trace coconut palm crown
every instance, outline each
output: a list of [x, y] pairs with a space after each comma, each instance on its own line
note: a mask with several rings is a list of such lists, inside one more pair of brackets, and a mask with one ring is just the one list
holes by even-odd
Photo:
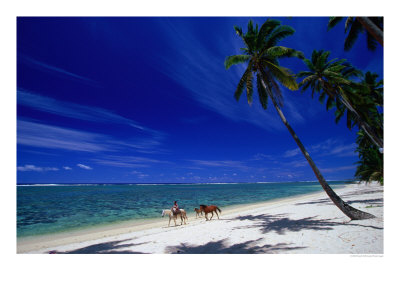
[[[279, 59], [285, 57], [295, 57], [304, 58], [303, 53], [287, 47], [277, 45], [278, 42], [294, 33], [294, 29], [289, 26], [280, 25], [280, 21], [268, 19], [259, 29], [257, 24], [255, 27], [250, 19], [248, 25], [247, 32], [244, 34], [241, 28], [235, 26], [236, 34], [241, 37], [246, 47], [241, 49], [243, 54], [228, 56], [225, 61], [225, 66], [227, 70], [233, 65], [243, 63], [248, 63], [246, 70], [241, 78], [234, 94], [237, 101], [246, 87], [247, 99], [248, 103], [252, 104], [254, 74], [256, 74], [256, 85], [260, 102], [263, 108], [267, 109], [268, 97], [275, 100], [282, 106], [283, 102], [282, 95], [278, 82], [291, 90], [297, 90], [298, 88], [295, 77], [289, 69], [280, 66]], [[264, 81], [265, 85], [261, 82]]]
[[300, 72], [297, 75], [298, 78], [303, 78], [299, 85], [301, 92], [311, 88], [311, 96], [313, 97], [315, 92], [319, 93], [319, 99], [322, 104], [326, 100], [326, 108], [329, 109], [336, 106], [336, 122], [343, 116], [345, 111], [347, 111], [347, 125], [350, 129], [357, 124], [367, 133], [370, 138], [379, 148], [383, 148], [383, 143], [382, 138], [378, 135], [374, 129], [373, 121], [371, 120], [369, 115], [363, 112], [363, 107], [367, 107], [366, 105], [367, 97], [363, 97], [359, 91], [362, 84], [358, 84], [351, 80], [352, 77], [361, 77], [362, 73], [343, 59], [338, 59], [328, 60], [330, 52], [322, 50], [314, 50], [310, 59], [304, 59], [303, 61], [309, 70]]

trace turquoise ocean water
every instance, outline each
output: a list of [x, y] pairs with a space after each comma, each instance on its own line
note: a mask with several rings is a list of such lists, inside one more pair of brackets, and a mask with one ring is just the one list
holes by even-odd
[[[296, 183], [260, 183], [226, 184], [170, 184], [148, 185], [111, 184], [71, 185], [17, 185], [17, 237], [23, 237], [62, 232], [95, 226], [110, 224], [122, 221], [160, 218], [162, 209], [173, 207], [173, 201], [177, 200], [180, 207], [190, 212], [201, 204], [220, 206], [223, 212], [224, 207], [233, 205], [254, 203], [292, 196], [322, 191], [320, 184], [313, 182], [298, 182]], [[346, 183], [342, 181], [330, 182], [332, 188], [342, 188]]]

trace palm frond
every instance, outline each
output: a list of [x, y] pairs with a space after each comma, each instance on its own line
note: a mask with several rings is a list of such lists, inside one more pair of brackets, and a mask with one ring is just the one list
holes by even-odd
[[237, 26], [234, 26], [235, 31], [238, 36], [240, 36], [247, 47], [248, 51], [244, 51], [247, 53], [248, 52], [252, 52], [250, 51], [251, 47], [251, 40], [249, 40], [249, 38], [245, 35], [243, 35], [243, 32], [241, 28]]
[[276, 27], [267, 38], [266, 44], [270, 47], [275, 46], [278, 42], [284, 38], [294, 34], [295, 30], [291, 27], [286, 25], [281, 25], [283, 26]]
[[[317, 63], [318, 58], [321, 56], [324, 51], [322, 50], [313, 50], [311, 58], [311, 63], [314, 65], [318, 64]], [[325, 51], [328, 52], [330, 51]]]
[[306, 72], [310, 74], [302, 80], [298, 85], [298, 86], [302, 88], [302, 91], [306, 91], [305, 90], [311, 83], [313, 81], [317, 80], [317, 78], [313, 73], [309, 72]]
[[282, 23], [278, 20], [268, 19], [261, 25], [257, 38], [257, 47], [260, 48], [262, 44], [265, 40], [268, 35], [277, 27]]
[[342, 17], [330, 17], [328, 23], [328, 30], [332, 29], [335, 26], [344, 18]]
[[295, 75], [292, 74], [289, 69], [273, 64], [270, 61], [266, 60], [264, 62], [265, 66], [269, 69], [274, 76], [280, 83], [286, 87], [291, 90], [298, 90], [298, 86], [296, 81], [295, 79]]
[[300, 87], [300, 83], [299, 86], [300, 88], [301, 86], [301, 92], [303, 92], [309, 88], [309, 87], [313, 82], [313, 80], [310, 80], [304, 83], [302, 82], [303, 83]]
[[281, 46], [274, 46], [272, 47], [266, 48], [260, 51], [260, 55], [265, 55], [272, 58], [292, 57], [297, 57], [301, 59], [305, 58], [303, 53], [294, 49]]
[[356, 77], [361, 78], [363, 75], [362, 71], [359, 70], [349, 63], [347, 62], [345, 62], [342, 64], [344, 67], [341, 72], [342, 74], [345, 78]]
[[333, 59], [332, 59], [328, 61], [325, 61], [327, 62], [323, 65], [323, 69], [325, 69], [331, 66], [332, 66], [336, 65], [336, 61], [339, 59], [335, 58]]
[[246, 78], [246, 84], [247, 100], [249, 105], [253, 104], [252, 103], [253, 87], [253, 73], [254, 72], [250, 71]]
[[252, 75], [252, 65], [250, 62], [247, 68], [241, 78], [236, 89], [234, 96], [237, 101], [239, 101], [240, 97], [243, 92], [245, 86], [246, 86], [248, 79], [248, 77]]
[[300, 71], [296, 76], [297, 78], [306, 77], [314, 75], [314, 73], [309, 71]]
[[330, 54], [330, 51], [323, 51], [325, 52], [321, 52], [320, 54], [317, 58], [315, 64], [316, 69], [322, 69], [324, 65], [325, 65]]
[[252, 22], [251, 18], [248, 23], [247, 34], [254, 34], [253, 20]]
[[274, 79], [273, 73], [272, 75], [270, 71], [270, 70], [266, 68], [260, 68], [259, 70], [261, 74], [261, 77], [266, 87], [266, 91], [269, 97], [274, 100], [279, 104], [277, 105], [283, 106], [283, 99], [281, 91], [278, 84], [277, 83]]
[[374, 51], [376, 48], [378, 44], [377, 40], [371, 35], [372, 34], [367, 33], [367, 47], [369, 50]]
[[350, 29], [346, 38], [345, 41], [344, 47], [345, 51], [349, 51], [353, 46], [358, 37], [359, 33], [361, 33], [364, 29], [361, 24], [357, 21], [353, 21], [351, 25]]
[[[324, 91], [322, 92], [321, 92], [318, 98], [319, 101], [322, 105], [325, 101], [325, 97], [326, 99], [327, 95]], [[328, 97], [329, 99], [329, 96]]]
[[349, 29], [350, 29], [352, 25], [355, 21], [355, 17], [347, 17], [345, 23], [345, 32], [347, 33]]
[[[340, 72], [347, 67], [341, 64], [333, 64], [329, 66], [327, 66], [325, 65], [323, 69], [324, 69], [324, 71], [332, 72], [333, 73], [337, 73], [339, 76], [343, 73]], [[343, 61], [345, 61], [344, 59]]]
[[268, 101], [268, 96], [267, 92], [262, 83], [261, 75], [258, 72], [257, 75], [257, 88], [259, 99], [259, 100], [261, 104], [264, 109], [267, 109]]
[[353, 127], [352, 117], [352, 113], [349, 111], [347, 111], [347, 120], [346, 125], [347, 123], [347, 128], [350, 129]]
[[343, 116], [345, 111], [346, 110], [342, 110], [338, 109], [335, 112], [335, 123], [337, 124]]
[[309, 69], [309, 70], [314, 71], [315, 71], [315, 67], [311, 60], [307, 59], [303, 59], [303, 61], [305, 64]]
[[314, 96], [316, 85], [316, 81], [311, 81], [311, 86], [310, 84], [311, 90], [311, 98], [314, 98]]
[[226, 57], [224, 64], [226, 69], [228, 69], [233, 65], [247, 62], [249, 61], [251, 57], [248, 55], [234, 55]]
[[[326, 105], [326, 110], [329, 110], [334, 107], [335, 103], [335, 99], [332, 99], [334, 98], [328, 96], [327, 98]], [[326, 94], [325, 92], [324, 92], [320, 94], [319, 100], [322, 104], [323, 102], [324, 97], [325, 99]]]
[[240, 27], [236, 26], [234, 26], [235, 31], [238, 36], [242, 37], [243, 35], [242, 29]]
[[334, 80], [335, 82], [335, 84], [343, 84], [350, 85], [352, 82], [349, 80], [343, 77], [342, 74], [341, 74], [337, 72], [333, 72], [328, 70], [324, 70], [322, 74], [330, 80]]

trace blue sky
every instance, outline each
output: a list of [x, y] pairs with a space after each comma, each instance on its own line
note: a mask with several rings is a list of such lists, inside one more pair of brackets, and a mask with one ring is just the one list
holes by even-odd
[[[226, 71], [224, 67], [225, 56], [240, 54], [241, 41], [233, 29], [234, 24], [246, 28], [249, 18], [261, 25], [268, 17], [216, 17], [172, 18], [163, 17], [105, 18], [21, 18], [17, 18], [17, 183], [92, 183], [96, 182], [147, 183], [176, 182], [246, 182], [316, 180], [314, 175], [289, 133], [280, 120], [272, 105], [265, 111], [260, 107], [256, 94], [252, 106], [248, 106], [244, 94], [239, 103], [232, 97], [245, 66], [234, 66]], [[344, 120], [335, 125], [333, 111], [329, 111], [307, 92], [283, 90], [284, 100], [283, 112], [328, 181], [354, 178], [356, 157], [355, 128], [351, 131], [346, 128]], [[383, 74], [383, 52], [381, 46], [373, 53], [366, 49], [365, 37], [361, 36], [351, 51], [343, 51], [344, 23], [327, 32], [327, 18], [273, 17], [297, 30], [294, 35], [282, 41], [281, 45], [297, 49], [309, 57], [314, 49], [331, 50], [331, 58], [345, 58], [359, 69]], [[301, 59], [283, 59], [280, 64], [297, 72], [306, 69]]]

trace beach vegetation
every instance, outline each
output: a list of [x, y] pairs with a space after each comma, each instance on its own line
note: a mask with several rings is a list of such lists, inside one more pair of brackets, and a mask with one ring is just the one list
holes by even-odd
[[360, 159], [357, 163], [356, 178], [363, 181], [378, 181], [383, 185], [383, 80], [378, 80], [378, 75], [369, 71], [364, 74], [344, 60], [335, 59], [329, 60], [330, 51], [318, 51], [314, 50], [311, 59], [304, 59], [305, 64], [309, 70], [300, 72], [296, 75], [300, 78], [303, 78], [299, 85], [301, 92], [311, 88], [311, 98], [315, 93], [319, 93], [319, 101], [326, 106], [326, 110], [335, 109], [335, 121], [337, 122], [346, 115], [346, 123], [348, 128], [351, 129], [358, 125], [359, 130], [356, 142], [358, 146], [356, 150]]
[[[344, 48], [347, 52], [353, 47], [355, 42], [358, 38], [360, 33], [366, 33], [367, 37], [366, 40], [368, 49], [372, 51], [376, 50], [377, 42], [383, 46], [383, 17], [347, 17], [345, 21], [345, 33], [347, 33], [344, 44]], [[332, 28], [342, 21], [344, 17], [330, 17], [328, 24], [328, 30]]]
[[361, 181], [369, 182], [376, 181], [383, 185], [384, 168], [383, 163], [383, 155], [375, 145], [371, 144], [369, 140], [365, 137], [365, 133], [361, 130], [357, 134], [357, 139], [356, 141], [358, 146], [356, 150], [358, 154], [360, 160], [356, 163], [357, 167], [355, 177]]
[[[239, 81], [234, 96], [238, 101], [245, 88], [248, 104], [252, 104], [254, 80], [256, 83], [256, 87], [260, 103], [263, 108], [267, 110], [268, 104], [268, 100], [270, 99], [278, 114], [308, 162], [322, 187], [333, 202], [343, 213], [351, 219], [363, 219], [372, 218], [375, 216], [352, 207], [342, 200], [332, 189], [326, 181], [302, 143], [282, 112], [283, 102], [283, 97], [280, 85], [292, 90], [298, 90], [298, 85], [296, 81], [296, 77], [290, 69], [280, 66], [279, 58], [296, 57], [304, 60], [304, 54], [297, 50], [277, 45], [279, 42], [285, 38], [294, 34], [294, 29], [289, 26], [281, 25], [280, 21], [269, 19], [259, 27], [249, 20], [246, 33], [239, 27], [235, 26], [234, 28], [237, 34], [242, 40], [245, 47], [240, 49], [242, 54], [229, 56], [225, 60], [225, 68], [228, 69], [234, 65], [244, 63], [248, 65]], [[322, 57], [320, 60], [323, 61], [326, 54], [321, 53]], [[336, 69], [342, 70], [341, 66], [337, 64]]]
[[[303, 60], [308, 69], [307, 71], [302, 71], [297, 74], [297, 78], [303, 78], [299, 84], [301, 92], [311, 88], [311, 98], [315, 93], [319, 93], [319, 101], [326, 104], [326, 109], [336, 108], [335, 116], [337, 122], [347, 113], [347, 127], [350, 129], [357, 125], [363, 130], [374, 144], [379, 148], [383, 148], [383, 132], [382, 122], [379, 122], [379, 113], [376, 107], [378, 101], [380, 91], [378, 85], [369, 85], [370, 81], [364, 81], [360, 83], [356, 83], [353, 79], [362, 77], [362, 72], [353, 67], [350, 63], [343, 59], [335, 59], [329, 60], [330, 51], [314, 50], [310, 59]], [[377, 79], [368, 72], [368, 80]], [[370, 93], [372, 88], [374, 94]], [[378, 128], [382, 128], [378, 133]]]

